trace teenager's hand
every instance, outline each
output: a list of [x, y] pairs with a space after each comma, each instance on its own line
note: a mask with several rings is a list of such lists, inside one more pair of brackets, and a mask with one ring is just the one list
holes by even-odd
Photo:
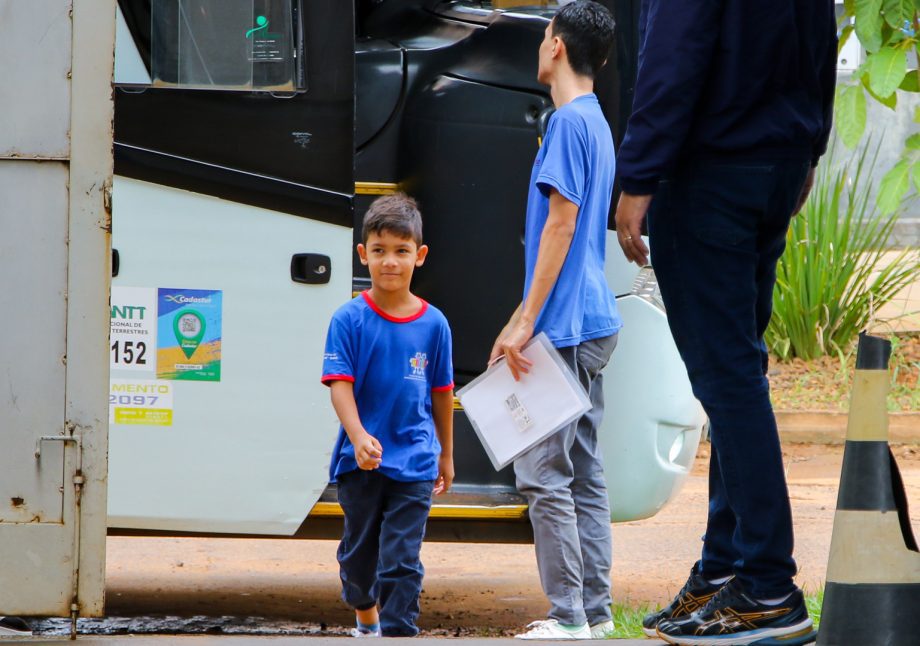
[[521, 375], [528, 373], [533, 363], [522, 354], [522, 348], [533, 336], [534, 328], [533, 323], [521, 316], [500, 344], [513, 377], [516, 381], [520, 380]]
[[365, 432], [354, 444], [356, 462], [361, 470], [370, 470], [377, 469], [380, 465], [382, 457], [382, 446], [376, 438]]
[[434, 495], [440, 495], [449, 491], [455, 476], [454, 467], [452, 456], [446, 456], [442, 454], [438, 463], [438, 474], [433, 491]]
[[641, 236], [641, 228], [642, 222], [646, 215], [653, 195], [631, 195], [624, 192], [620, 194], [615, 217], [617, 238], [628, 261], [634, 262], [641, 267], [647, 265], [649, 251]]

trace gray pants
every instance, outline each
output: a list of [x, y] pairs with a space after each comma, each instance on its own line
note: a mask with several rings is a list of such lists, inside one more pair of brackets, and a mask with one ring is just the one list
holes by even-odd
[[515, 460], [514, 467], [518, 489], [528, 500], [530, 518], [533, 526], [537, 561], [542, 587], [552, 605], [547, 617], [569, 625], [596, 624], [611, 620], [610, 573], [612, 554], [609, 505], [602, 461], [597, 441], [597, 430], [603, 414], [603, 388], [601, 371], [607, 363], [616, 345], [617, 336], [613, 335], [559, 350], [561, 356], [572, 369], [588, 393], [592, 406], [591, 410], [579, 419], [541, 442]]

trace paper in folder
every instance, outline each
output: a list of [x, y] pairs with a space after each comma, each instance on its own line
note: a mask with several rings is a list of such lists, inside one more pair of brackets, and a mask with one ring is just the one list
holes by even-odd
[[524, 346], [523, 355], [534, 363], [529, 373], [521, 374], [521, 381], [515, 381], [505, 361], [500, 361], [470, 383], [458, 391], [457, 395], [495, 469], [499, 470], [540, 441], [579, 418], [590, 409], [590, 401], [584, 389], [543, 332]]

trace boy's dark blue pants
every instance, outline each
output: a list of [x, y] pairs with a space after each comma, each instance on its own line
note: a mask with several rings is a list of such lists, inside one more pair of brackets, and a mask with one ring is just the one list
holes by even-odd
[[344, 533], [338, 549], [343, 600], [352, 607], [361, 610], [368, 609], [379, 603], [381, 631], [384, 636], [415, 636], [418, 632], [416, 621], [419, 614], [419, 598], [424, 571], [420, 558], [420, 550], [431, 505], [433, 481], [411, 482], [396, 481], [375, 471], [356, 470], [337, 476], [338, 498], [344, 513]]
[[735, 574], [749, 594], [762, 599], [780, 597], [794, 590], [793, 529], [780, 445], [766, 377], [768, 356], [762, 339], [771, 315], [776, 264], [785, 246], [786, 232], [809, 167], [808, 160], [757, 163], [719, 163], [708, 161], [686, 164], [660, 184], [648, 214], [652, 260], [675, 341], [688, 371], [693, 390], [709, 417], [712, 446], [709, 488], [709, 515], [702, 553], [702, 571], [709, 580]]

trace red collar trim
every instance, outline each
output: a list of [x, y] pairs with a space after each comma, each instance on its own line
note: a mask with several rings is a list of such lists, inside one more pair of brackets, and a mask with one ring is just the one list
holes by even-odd
[[368, 305], [374, 312], [386, 320], [396, 323], [407, 323], [419, 319], [427, 310], [428, 304], [424, 299], [418, 298], [421, 302], [421, 307], [415, 314], [402, 318], [394, 317], [388, 314], [377, 305], [370, 296], [368, 291], [364, 290], [361, 294]]

